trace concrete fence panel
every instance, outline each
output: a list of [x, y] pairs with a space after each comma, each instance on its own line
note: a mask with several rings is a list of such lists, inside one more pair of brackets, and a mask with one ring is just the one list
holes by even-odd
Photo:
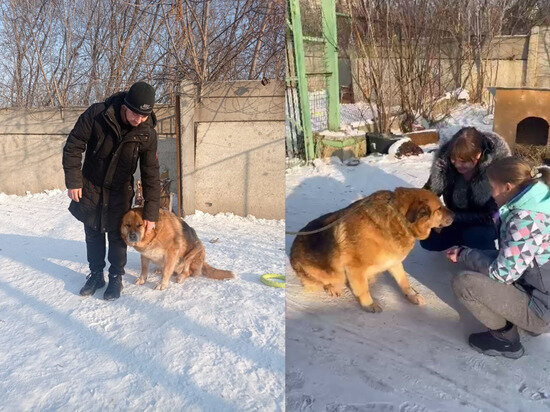
[[[483, 66], [481, 71], [485, 76], [484, 83], [485, 87], [533, 87], [546, 88], [550, 87], [550, 27], [534, 27], [529, 35], [505, 36], [496, 36], [484, 50]], [[472, 93], [476, 88], [478, 72], [473, 61], [463, 61], [461, 67], [457, 67], [457, 62], [452, 58], [455, 45], [449, 44], [448, 48], [450, 52], [441, 61], [441, 82], [449, 91], [462, 85], [460, 79], [467, 79], [464, 86]], [[351, 73], [353, 80], [354, 97], [358, 100], [364, 100], [361, 91], [361, 86], [365, 86], [366, 82], [362, 74], [366, 65], [366, 57], [358, 56], [356, 51], [352, 56]], [[482, 97], [484, 102], [489, 103], [493, 98], [485, 90]], [[385, 81], [389, 86], [395, 83], [390, 74]], [[318, 64], [316, 59], [311, 58], [311, 64]], [[460, 74], [456, 79], [452, 77]]]
[[[72, 107], [70, 108], [44, 108], [22, 109], [10, 108], [0, 109], [0, 123], [2, 127], [0, 134], [0, 193], [23, 195], [28, 192], [35, 193], [51, 189], [65, 189], [64, 175], [62, 167], [62, 150], [68, 135], [79, 117], [88, 107]], [[176, 141], [174, 135], [174, 129], [175, 119], [173, 107], [161, 106], [155, 110], [158, 119], [157, 130], [159, 136], [158, 153], [161, 170], [168, 170], [171, 177], [175, 180], [177, 160]], [[135, 177], [139, 177], [139, 167]]]
[[[284, 219], [284, 190], [285, 186], [284, 165], [285, 148], [284, 141], [284, 82], [271, 80], [267, 85], [257, 81], [239, 81], [235, 82], [213, 82], [199, 93], [187, 95], [184, 104], [187, 108], [194, 104], [193, 116], [195, 151], [194, 158], [182, 153], [182, 184], [185, 213], [197, 209], [209, 213], [230, 212], [240, 215], [253, 215], [257, 217], [273, 219]], [[182, 150], [189, 150], [188, 146], [182, 145]]]
[[66, 140], [65, 136], [25, 134], [27, 135], [13, 135], [1, 136], [0, 149], [1, 156], [0, 169], [0, 191], [9, 194], [23, 195], [27, 192], [34, 193], [48, 189], [65, 188], [64, 176], [61, 166], [61, 152]]
[[[273, 80], [264, 85], [260, 81], [222, 82], [209, 84], [199, 95], [194, 86], [187, 86], [187, 92], [182, 94], [180, 128], [182, 133], [181, 146], [181, 170], [178, 177], [178, 149], [176, 135], [176, 111], [174, 106], [156, 106], [159, 163], [161, 171], [167, 170], [172, 181], [171, 191], [176, 193], [180, 184], [183, 197], [183, 214], [193, 213], [196, 209], [211, 213], [230, 212], [240, 215], [253, 215], [260, 218], [284, 219], [284, 82]], [[0, 155], [0, 192], [21, 195], [27, 192], [35, 193], [50, 189], [65, 189], [62, 161], [62, 149], [68, 135], [85, 107], [70, 108], [0, 109]], [[139, 166], [135, 178], [139, 178]]]

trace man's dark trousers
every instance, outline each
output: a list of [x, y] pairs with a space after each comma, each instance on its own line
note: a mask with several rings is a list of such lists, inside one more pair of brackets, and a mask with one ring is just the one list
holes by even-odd
[[[91, 272], [103, 272], [105, 265], [106, 241], [105, 234], [91, 228], [85, 225], [85, 236], [87, 248], [87, 258]], [[108, 244], [108, 261], [110, 262], [109, 275], [123, 275], [125, 266], [127, 261], [127, 246], [120, 234], [120, 230], [107, 232]]]

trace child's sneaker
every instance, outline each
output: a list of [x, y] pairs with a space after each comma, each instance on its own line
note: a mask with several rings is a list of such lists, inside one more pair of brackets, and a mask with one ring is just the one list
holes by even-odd
[[486, 355], [493, 356], [502, 356], [514, 359], [520, 358], [524, 353], [524, 349], [520, 341], [519, 334], [516, 326], [508, 322], [504, 328], [496, 330], [489, 330], [486, 332], [471, 334], [469, 338], [469, 344], [478, 351]]

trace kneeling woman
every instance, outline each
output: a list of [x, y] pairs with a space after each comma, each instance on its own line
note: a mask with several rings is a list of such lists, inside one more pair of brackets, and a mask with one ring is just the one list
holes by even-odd
[[464, 272], [453, 278], [453, 290], [458, 298], [489, 331], [470, 335], [469, 342], [473, 348], [488, 355], [501, 355], [512, 358], [518, 358], [524, 354], [517, 328], [517, 326], [533, 334], [538, 334], [548, 331], [550, 320], [549, 300], [550, 282], [550, 168], [533, 169], [524, 161], [511, 156], [494, 162], [487, 169], [492, 195], [499, 207], [500, 218], [499, 251], [488, 252], [464, 247], [453, 247], [447, 251], [447, 257], [454, 262], [461, 262], [474, 272]]
[[435, 155], [429, 179], [424, 188], [431, 190], [438, 196], [442, 195], [446, 206], [455, 214], [453, 224], [439, 232], [433, 230], [430, 237], [420, 242], [421, 246], [425, 249], [433, 251], [443, 251], [452, 246], [462, 245], [480, 249], [495, 250], [495, 241], [498, 237], [492, 216], [498, 209], [491, 196], [489, 184], [486, 174], [486, 169], [493, 160], [510, 156], [510, 151], [506, 142], [497, 135], [489, 132], [483, 133], [472, 127], [465, 127], [458, 131], [449, 141], [442, 145]]

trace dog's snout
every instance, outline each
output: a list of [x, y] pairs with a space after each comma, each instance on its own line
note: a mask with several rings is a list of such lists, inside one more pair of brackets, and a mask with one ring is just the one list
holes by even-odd
[[130, 232], [128, 235], [128, 239], [132, 242], [137, 242], [138, 240], [138, 235], [134, 232]]

